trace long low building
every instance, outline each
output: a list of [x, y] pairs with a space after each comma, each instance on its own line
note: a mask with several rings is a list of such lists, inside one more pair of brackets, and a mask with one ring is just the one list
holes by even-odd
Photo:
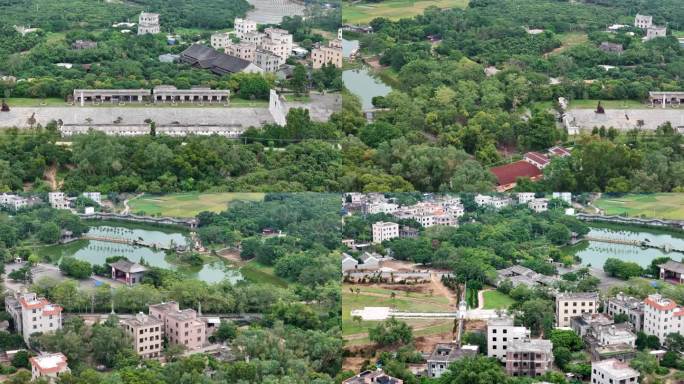
[[[231, 138], [238, 138], [244, 130], [243, 125], [228, 125], [224, 126], [195, 124], [197, 125], [156, 125], [156, 134], [180, 137], [190, 135], [207, 136], [215, 134]], [[110, 136], [141, 136], [150, 134], [150, 124], [128, 124], [124, 125], [108, 124], [65, 124], [60, 127], [61, 136], [67, 137], [79, 134], [85, 134], [91, 130], [101, 131]]]
[[667, 105], [678, 106], [684, 104], [684, 91], [674, 91], [670, 92], [662, 91], [650, 91], [649, 94], [649, 100], [652, 106], [660, 105], [664, 109]]
[[136, 102], [140, 103], [149, 98], [152, 92], [148, 89], [75, 89], [73, 92], [73, 100], [83, 106], [87, 102], [99, 103], [104, 102], [117, 103], [132, 102]]
[[213, 90], [208, 87], [194, 87], [190, 89], [178, 89], [174, 86], [166, 85], [161, 85], [153, 88], [153, 100], [155, 103], [160, 102], [164, 103], [167, 102], [201, 102], [199, 103], [208, 102], [206, 103], [219, 102], [228, 103], [230, 96], [230, 90]]

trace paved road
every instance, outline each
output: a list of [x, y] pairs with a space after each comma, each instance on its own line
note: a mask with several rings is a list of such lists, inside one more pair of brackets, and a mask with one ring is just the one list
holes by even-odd
[[[459, 311], [447, 312], [411, 312], [395, 311], [388, 307], [364, 307], [363, 309], [350, 311], [352, 316], [359, 316], [364, 320], [374, 320], [381, 321], [392, 317], [400, 319], [452, 319], [459, 318]], [[470, 309], [465, 312], [464, 317], [469, 320], [485, 320], [497, 316], [496, 310], [474, 309]]]

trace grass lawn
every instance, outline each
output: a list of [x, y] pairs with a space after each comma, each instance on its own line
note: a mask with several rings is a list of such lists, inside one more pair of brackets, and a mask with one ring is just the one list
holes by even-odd
[[[645, 104], [639, 101], [631, 100], [600, 100], [602, 105], [606, 108], [611, 109], [642, 109], [647, 108]], [[599, 100], [591, 99], [579, 99], [570, 101], [569, 109], [594, 109], [597, 107]]]
[[15, 107], [30, 107], [53, 106], [59, 106], [61, 107], [69, 105], [63, 99], [57, 98], [48, 98], [44, 99], [30, 98], [10, 98], [5, 100], [10, 108]]
[[[411, 311], [440, 312], [450, 310], [448, 298], [439, 296], [431, 296], [426, 293], [420, 293], [412, 292], [407, 296], [405, 292], [381, 288], [376, 286], [366, 286], [343, 284], [342, 289], [342, 327], [343, 335], [352, 335], [366, 332], [371, 327], [378, 323], [375, 321], [365, 321], [357, 322], [352, 320], [351, 314], [351, 310], [367, 307], [393, 307], [398, 310]], [[350, 292], [350, 288], [358, 288], [362, 291], [358, 294]], [[393, 291], [396, 295], [394, 299], [390, 298]]]
[[259, 284], [268, 284], [280, 287], [287, 287], [288, 283], [283, 279], [275, 275], [273, 267], [266, 266], [255, 261], [250, 261], [241, 267], [240, 271], [244, 279], [252, 283]]
[[483, 292], [483, 297], [484, 301], [483, 308], [486, 309], [506, 309], [516, 301], [511, 297], [495, 290]]
[[310, 96], [306, 96], [304, 95], [300, 96], [296, 96], [292, 94], [287, 94], [283, 96], [286, 101], [291, 102], [310, 102]]
[[595, 201], [594, 205], [605, 210], [606, 214], [613, 215], [627, 214], [629, 216], [639, 216], [643, 215], [647, 217], [679, 220], [684, 219], [684, 194], [672, 193], [660, 193], [658, 194], [630, 194], [618, 197], [605, 195], [600, 199]]
[[151, 195], [133, 199], [128, 202], [132, 213], [143, 211], [148, 215], [157, 215], [177, 217], [195, 217], [199, 212], [206, 211], [219, 212], [225, 210], [232, 201], [246, 200], [251, 201], [263, 201], [264, 193], [207, 193], [191, 192], [187, 193], [170, 194], [161, 196], [155, 196]]
[[395, 20], [412, 17], [422, 13], [427, 7], [434, 6], [441, 8], [465, 8], [468, 4], [468, 0], [386, 0], [379, 3], [372, 3], [362, 2], [351, 5], [344, 3], [342, 19], [344, 23], [357, 24], [366, 24], [375, 18], [379, 17], [383, 17]]
[[566, 33], [559, 34], [562, 45], [551, 52], [553, 53], [559, 53], [565, 50], [580, 44], [582, 44], [588, 41], [588, 35], [583, 32], [570, 32]]

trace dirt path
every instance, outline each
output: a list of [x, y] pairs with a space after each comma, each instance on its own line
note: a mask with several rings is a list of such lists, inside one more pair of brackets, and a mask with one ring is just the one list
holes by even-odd
[[128, 204], [130, 200], [141, 197], [145, 194], [143, 193], [141, 193], [132, 198], [124, 200], [123, 205], [124, 205], [124, 209], [121, 214], [124, 215], [126, 215], [130, 213], [130, 208]]
[[435, 273], [431, 273], [431, 281], [430, 285], [433, 290], [434, 288], [434, 294], [443, 296], [447, 297], [449, 301], [449, 305], [456, 309], [458, 303], [454, 293], [449, 290], [441, 281]]
[[491, 289], [487, 289], [483, 290], [479, 290], [478, 293], [478, 305], [477, 309], [484, 309], [484, 292], [493, 290]]

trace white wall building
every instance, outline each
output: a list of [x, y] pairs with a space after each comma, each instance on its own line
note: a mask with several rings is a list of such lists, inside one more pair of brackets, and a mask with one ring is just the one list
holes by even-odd
[[262, 49], [256, 49], [254, 56], [253, 63], [264, 70], [266, 72], [276, 72], [279, 68], [281, 64], [281, 58], [273, 53]]
[[32, 380], [37, 380], [41, 378], [48, 380], [48, 382], [53, 382], [58, 377], [64, 373], [69, 373], [70, 369], [68, 368], [67, 359], [62, 353], [52, 353], [48, 354], [43, 354], [29, 358], [32, 369]]
[[55, 331], [62, 328], [62, 307], [51, 303], [45, 298], [39, 297], [34, 293], [19, 294], [15, 297], [9, 296], [5, 297], [5, 307], [7, 312], [12, 316], [17, 332], [23, 336], [24, 341], [28, 344], [30, 335], [39, 332], [43, 333]]
[[496, 358], [500, 360], [504, 360], [506, 356], [507, 346], [510, 341], [526, 339], [530, 337], [530, 330], [525, 327], [519, 326], [514, 326], [514, 318], [509, 316], [500, 317], [489, 319], [487, 323], [487, 356]]
[[526, 204], [531, 201], [535, 199], [535, 193], [526, 192], [524, 193], [517, 193], [516, 198], [517, 196], [518, 204]]
[[567, 203], [567, 204], [571, 204], [572, 202], [572, 193], [568, 192], [553, 192], [552, 197], [552, 198], [561, 200]]
[[397, 211], [400, 207], [396, 204], [383, 201], [375, 201], [373, 202], [369, 202], [366, 206], [366, 210], [368, 214], [375, 214], [379, 213], [392, 214]]
[[558, 293], [556, 296], [556, 322], [558, 327], [569, 327], [571, 317], [580, 316], [584, 313], [597, 313], [598, 307], [599, 294], [596, 292], [570, 292], [566, 293]]
[[548, 210], [548, 204], [549, 200], [545, 198], [537, 198], [528, 202], [528, 207], [537, 213], [540, 213]]
[[682, 330], [684, 315], [684, 308], [678, 306], [676, 302], [672, 300], [664, 298], [659, 294], [654, 294], [648, 296], [644, 301], [644, 323], [643, 332], [649, 335], [653, 335], [658, 337], [661, 343], [664, 343], [668, 334], [673, 333], [677, 333], [682, 334]]
[[235, 18], [234, 23], [234, 29], [236, 34], [238, 38], [242, 39], [248, 34], [257, 31], [257, 25], [256, 21], [245, 19], [239, 18]]
[[647, 29], [647, 33], [645, 39], [647, 41], [655, 38], [662, 37], [666, 37], [667, 33], [667, 28], [663, 26], [652, 26]]
[[653, 25], [652, 16], [636, 14], [634, 26], [642, 29], [646, 29], [652, 26]]
[[592, 363], [591, 384], [637, 384], [639, 376], [639, 372], [631, 368], [628, 363], [619, 361], [615, 359], [610, 359]]
[[28, 206], [28, 198], [23, 197], [16, 195], [4, 193], [0, 195], [0, 206], [4, 207], [11, 210], [16, 211], [20, 209]]
[[215, 33], [211, 35], [211, 46], [215, 49], [219, 50], [224, 49], [231, 43], [230, 33], [226, 32], [218, 32], [220, 33]]
[[61, 192], [48, 192], [48, 200], [52, 208], [59, 209], [70, 209], [70, 204], [65, 193]]
[[373, 243], [379, 244], [384, 241], [399, 237], [399, 226], [397, 223], [389, 222], [377, 222], [372, 225]]
[[159, 14], [153, 13], [142, 12], [139, 17], [138, 30], [138, 35], [151, 34], [156, 34], [160, 32]]
[[101, 193], [99, 192], [83, 192], [83, 196], [93, 201], [99, 205], [101, 205]]
[[225, 48], [223, 53], [233, 56], [252, 62], [256, 65], [255, 60], [256, 55], [257, 47], [256, 45], [248, 42], [241, 42], [237, 43], [229, 42]]

